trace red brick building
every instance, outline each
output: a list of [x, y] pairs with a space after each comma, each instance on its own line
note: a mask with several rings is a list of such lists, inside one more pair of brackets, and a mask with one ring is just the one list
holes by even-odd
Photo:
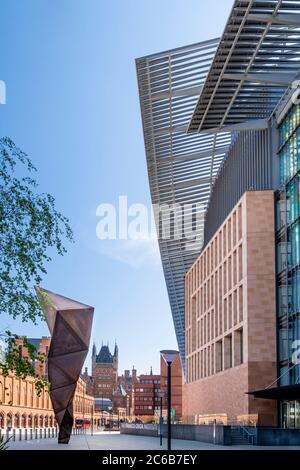
[[130, 371], [126, 369], [122, 375], [118, 377], [118, 385], [123, 387], [128, 397], [128, 405], [127, 415], [131, 417], [134, 413], [134, 384], [138, 382], [137, 373], [136, 368], [135, 370], [134, 365], [130, 374]]
[[118, 348], [116, 343], [113, 354], [111, 354], [108, 345], [102, 345], [98, 355], [97, 353], [95, 343], [92, 352], [92, 375], [88, 383], [88, 389], [95, 398], [108, 398], [113, 400], [113, 393], [117, 386], [118, 380]]
[[153, 375], [151, 370], [151, 372], [149, 375], [145, 374], [139, 376], [138, 381], [134, 385], [134, 412], [135, 416], [142, 419], [146, 419], [152, 416], [154, 420], [156, 410], [158, 411], [160, 408], [160, 391], [161, 393], [160, 384], [161, 379], [160, 375]]
[[186, 295], [185, 325], [186, 343], [186, 383], [184, 387], [184, 420], [191, 423], [206, 423], [216, 420], [225, 423], [236, 422], [272, 426], [276, 425], [276, 400], [261, 400], [247, 394], [248, 391], [263, 389], [276, 380], [277, 373], [276, 362], [276, 303], [274, 217], [274, 191], [251, 191], [245, 193], [216, 232], [186, 275], [185, 291]]
[[[44, 336], [40, 338], [26, 338], [27, 342], [34, 346], [37, 351], [35, 352], [45, 356], [45, 360], [43, 363], [35, 359], [34, 365], [35, 371], [39, 376], [46, 376], [48, 372], [47, 365], [47, 359], [51, 340], [50, 336]], [[16, 345], [21, 352], [23, 357], [27, 357], [28, 353], [27, 348], [23, 346], [24, 341], [24, 337], [19, 337], [16, 341]]]

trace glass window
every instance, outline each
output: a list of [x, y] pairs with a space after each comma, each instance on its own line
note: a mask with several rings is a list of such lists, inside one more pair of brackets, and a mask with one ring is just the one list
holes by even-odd
[[276, 206], [276, 230], [280, 230], [285, 224], [285, 205], [284, 192], [282, 192], [277, 195]]
[[279, 331], [279, 360], [282, 361], [287, 359], [288, 357], [288, 331], [287, 326], [282, 326]]

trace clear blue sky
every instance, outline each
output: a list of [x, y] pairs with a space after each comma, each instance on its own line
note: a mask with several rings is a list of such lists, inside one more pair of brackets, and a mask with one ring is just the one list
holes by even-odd
[[[99, 241], [96, 237], [96, 207], [103, 202], [116, 203], [119, 195], [127, 195], [129, 204], [139, 202], [150, 205], [134, 58], [220, 36], [232, 5], [232, 0], [215, 0], [211, 2], [190, 0], [0, 0], [1, 22], [0, 63], [0, 79], [5, 80], [7, 88], [7, 104], [0, 107], [0, 134], [10, 136], [18, 146], [27, 152], [37, 167], [40, 190], [50, 192], [55, 196], [58, 208], [70, 219], [76, 241], [64, 258], [54, 257], [43, 283], [46, 288], [95, 306], [95, 313], [92, 337], [100, 347], [102, 339], [113, 345], [116, 337], [119, 346], [121, 370], [135, 365], [140, 373], [149, 371], [151, 364], [156, 372], [159, 367], [159, 349], [177, 347], [164, 279], [157, 250], [153, 243], [127, 244]], [[35, 336], [48, 334], [46, 325], [42, 323], [35, 327], [1, 317], [1, 328], [8, 327], [20, 334]]]

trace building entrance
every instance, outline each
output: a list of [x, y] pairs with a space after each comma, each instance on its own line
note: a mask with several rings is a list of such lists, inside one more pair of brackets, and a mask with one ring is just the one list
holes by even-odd
[[284, 428], [299, 428], [300, 430], [300, 400], [295, 400], [291, 401], [283, 401], [281, 404], [281, 426]]

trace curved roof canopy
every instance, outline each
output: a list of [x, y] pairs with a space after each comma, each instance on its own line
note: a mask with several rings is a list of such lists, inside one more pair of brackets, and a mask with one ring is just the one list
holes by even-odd
[[266, 120], [271, 114], [286, 90], [298, 76], [298, 72], [300, 64], [300, 8], [299, 1], [288, 0], [235, 0], [233, 7], [199, 98], [188, 128], [188, 132], [204, 132], [221, 129], [226, 130], [242, 130], [263, 128], [267, 126]]
[[[186, 131], [202, 87], [216, 50], [219, 40], [211, 40], [137, 59], [136, 63], [149, 181], [153, 204], [199, 204], [202, 208], [198, 211], [204, 214], [214, 180], [231, 141], [231, 133], [188, 135]], [[199, 228], [200, 236], [192, 251], [186, 250], [186, 239], [164, 239], [158, 236], [162, 261], [179, 348], [184, 366], [184, 276], [200, 252], [202, 244], [203, 223], [200, 219]], [[177, 215], [175, 213], [174, 218], [175, 224]]]

